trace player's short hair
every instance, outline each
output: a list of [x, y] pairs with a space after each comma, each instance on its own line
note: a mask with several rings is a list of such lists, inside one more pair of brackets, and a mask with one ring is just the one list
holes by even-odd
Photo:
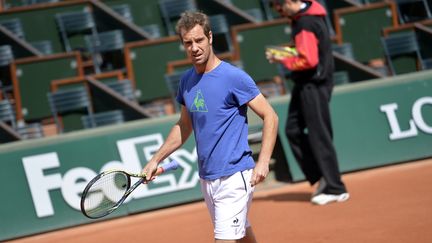
[[182, 40], [181, 31], [181, 30], [185, 30], [188, 31], [195, 27], [197, 25], [199, 25], [203, 27], [204, 34], [205, 34], [207, 38], [210, 38], [210, 32], [211, 30], [210, 23], [209, 19], [207, 15], [199, 11], [193, 11], [195, 12], [187, 11], [183, 13], [182, 12], [181, 16], [176, 25], [176, 31], [177, 33], [180, 37]]

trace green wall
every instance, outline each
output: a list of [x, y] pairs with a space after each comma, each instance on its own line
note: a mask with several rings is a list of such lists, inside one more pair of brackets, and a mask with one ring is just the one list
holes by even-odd
[[[48, 138], [9, 143], [0, 146], [0, 191], [3, 196], [2, 206], [0, 210], [0, 240], [8, 239], [77, 225], [96, 222], [84, 217], [79, 210], [79, 196], [86, 183], [100, 171], [112, 166], [124, 166], [131, 171], [139, 171], [146, 162], [162, 143], [172, 125], [177, 121], [178, 115], [161, 118], [140, 120], [117, 125], [70, 133]], [[331, 104], [336, 148], [339, 156], [341, 171], [346, 172], [423, 158], [432, 156], [432, 71], [409, 74], [382, 80], [373, 80], [336, 87]], [[197, 200], [201, 199], [198, 182], [196, 162], [197, 158], [193, 139], [189, 139], [185, 146], [174, 153], [170, 158], [182, 162], [182, 169], [159, 177], [156, 181], [148, 186], [142, 186], [133, 195], [133, 199], [107, 218], [125, 216], [130, 214]], [[295, 182], [304, 179], [292, 155], [283, 132], [290, 96], [282, 96], [269, 100], [280, 117], [279, 138], [282, 143], [282, 151], [285, 155]], [[260, 121], [250, 113], [250, 122], [253, 127], [259, 125]]]
[[[0, 213], [0, 240], [79, 224], [95, 222], [84, 217], [79, 211], [79, 196], [86, 183], [99, 172], [109, 167], [124, 168], [130, 171], [139, 171], [150, 157], [161, 144], [169, 129], [179, 119], [175, 116], [160, 119], [132, 122], [125, 125], [72, 133], [52, 138], [47, 138], [36, 141], [27, 141], [20, 143], [10, 143], [0, 147], [0, 160], [4, 169], [0, 171], [1, 183], [1, 192], [9, 196], [3, 201]], [[174, 153], [170, 158], [178, 160], [183, 168], [158, 177], [157, 181], [148, 186], [141, 186], [133, 195], [134, 200], [122, 207], [107, 218], [117, 217], [140, 211], [159, 208], [200, 199], [196, 166], [196, 155], [193, 141], [189, 140], [185, 146]], [[19, 213], [15, 212], [19, 206]]]

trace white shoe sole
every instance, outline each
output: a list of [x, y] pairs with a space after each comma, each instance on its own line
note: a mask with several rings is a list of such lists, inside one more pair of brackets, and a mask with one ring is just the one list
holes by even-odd
[[350, 197], [349, 193], [343, 193], [339, 195], [325, 194], [324, 195], [323, 193], [316, 196], [312, 197], [311, 201], [313, 204], [320, 205], [325, 205], [334, 202], [342, 202], [347, 201]]

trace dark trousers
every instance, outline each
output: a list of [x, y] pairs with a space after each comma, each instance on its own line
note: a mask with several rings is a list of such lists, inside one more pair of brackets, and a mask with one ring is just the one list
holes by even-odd
[[292, 91], [285, 132], [288, 138], [292, 151], [302, 170], [306, 178], [312, 185], [318, 181], [323, 177], [328, 184], [323, 193], [334, 194], [340, 194], [346, 192], [346, 188], [341, 179], [336, 152], [333, 143], [333, 134], [330, 114], [329, 103], [333, 87], [333, 84], [324, 84], [307, 83], [303, 84], [296, 84]]

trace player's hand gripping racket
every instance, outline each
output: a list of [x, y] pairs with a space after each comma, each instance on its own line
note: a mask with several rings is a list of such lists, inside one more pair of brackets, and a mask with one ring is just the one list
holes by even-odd
[[[95, 219], [103, 217], [111, 213], [118, 208], [135, 189], [145, 181], [145, 174], [134, 174], [121, 170], [109, 170], [101, 173], [94, 178], [88, 183], [83, 192], [81, 198], [81, 204], [80, 204], [82, 213], [89, 218]], [[157, 169], [155, 176], [156, 176], [168, 171], [177, 169], [179, 166], [177, 161], [173, 160], [173, 161]], [[131, 185], [131, 177], [136, 177], [140, 178], [135, 184]]]

